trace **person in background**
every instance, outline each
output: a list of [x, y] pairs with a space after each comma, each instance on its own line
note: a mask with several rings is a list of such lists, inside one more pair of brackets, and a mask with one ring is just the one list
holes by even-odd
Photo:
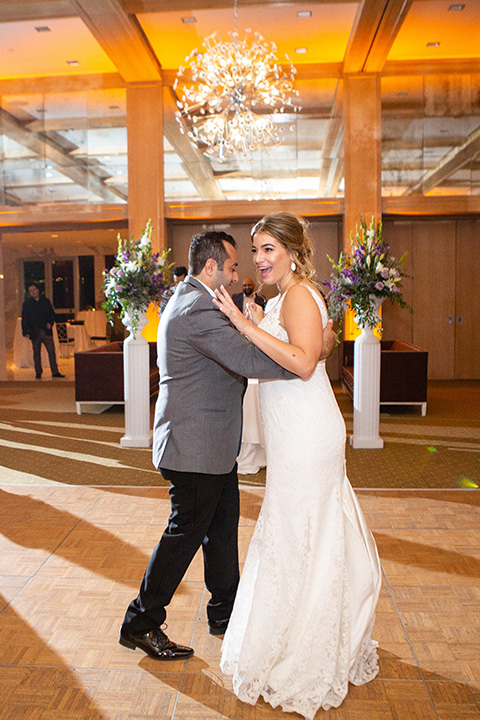
[[23, 336], [29, 338], [32, 343], [34, 363], [36, 375], [36, 379], [41, 379], [43, 371], [41, 359], [41, 344], [45, 345], [48, 355], [53, 379], [66, 377], [59, 372], [57, 363], [54, 343], [53, 338], [53, 326], [55, 322], [55, 313], [50, 300], [44, 297], [40, 297], [40, 291], [39, 286], [35, 283], [31, 283], [28, 287], [30, 298], [24, 302], [22, 309], [22, 332]]
[[159, 310], [159, 316], [161, 316], [169, 300], [175, 291], [177, 285], [184, 280], [188, 272], [186, 266], [174, 266], [172, 273], [173, 280], [175, 284], [166, 290], [163, 294]]
[[255, 285], [253, 279], [248, 277], [243, 280], [243, 292], [232, 295], [232, 300], [241, 312], [245, 313], [248, 304], [254, 302], [263, 309], [264, 309], [266, 301], [263, 296], [255, 293]]

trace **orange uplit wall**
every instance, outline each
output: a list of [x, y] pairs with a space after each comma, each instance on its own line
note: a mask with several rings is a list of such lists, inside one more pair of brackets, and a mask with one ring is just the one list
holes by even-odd
[[159, 309], [156, 304], [152, 303], [149, 307], [147, 311], [147, 324], [143, 330], [142, 335], [147, 341], [152, 342], [156, 342], [157, 338], [157, 333], [159, 321], [158, 310]]
[[[344, 324], [344, 340], [354, 340], [360, 335], [361, 331], [359, 327], [356, 323], [354, 319], [355, 313], [351, 309], [345, 313]], [[383, 323], [379, 322], [374, 330], [374, 334], [380, 339], [382, 338], [382, 324]], [[380, 306], [379, 313], [380, 319], [382, 316], [382, 309]]]

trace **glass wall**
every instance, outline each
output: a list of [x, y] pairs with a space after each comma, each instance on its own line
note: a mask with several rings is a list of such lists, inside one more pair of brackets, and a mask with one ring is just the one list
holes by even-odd
[[434, 74], [427, 76], [391, 77], [382, 79], [382, 195], [478, 195], [480, 191], [480, 164], [478, 157], [480, 150], [480, 74], [449, 75]]
[[122, 88], [113, 90], [1, 96], [0, 133], [1, 205], [26, 206], [56, 203], [127, 203], [127, 145], [125, 92]]
[[176, 107], [167, 94], [164, 107], [167, 136], [164, 141], [165, 198], [167, 202], [178, 201], [238, 200], [243, 201], [297, 199], [335, 197], [342, 195], [343, 161], [341, 122], [332, 116], [336, 97], [342, 82], [336, 79], [298, 80], [296, 86], [299, 92], [302, 109], [299, 113], [279, 113], [270, 117], [278, 126], [282, 142], [272, 148], [237, 154], [221, 162], [215, 157], [209, 157], [204, 154], [206, 147], [197, 147], [189, 140], [186, 127], [183, 135], [175, 117]]

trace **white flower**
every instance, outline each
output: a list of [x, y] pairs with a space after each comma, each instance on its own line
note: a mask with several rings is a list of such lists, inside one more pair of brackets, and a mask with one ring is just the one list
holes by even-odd
[[132, 273], [137, 271], [139, 269], [138, 265], [136, 261], [130, 261], [125, 264], [125, 270]]
[[140, 239], [139, 242], [139, 247], [142, 248], [147, 248], [150, 243], [150, 239], [147, 233], [144, 233]]

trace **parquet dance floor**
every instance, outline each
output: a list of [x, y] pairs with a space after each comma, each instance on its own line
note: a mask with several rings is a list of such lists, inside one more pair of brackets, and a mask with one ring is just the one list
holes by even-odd
[[[230, 719], [241, 720], [266, 720], [292, 717], [261, 702], [255, 708], [239, 702], [231, 692], [229, 679], [223, 676], [218, 667], [221, 639], [207, 634], [201, 556], [197, 557], [169, 608], [167, 633], [176, 641], [194, 646], [196, 656], [184, 662], [162, 663], [121, 647], [116, 640], [126, 604], [135, 595], [150, 554], [162, 531], [169, 512], [168, 489], [161, 487], [97, 487], [66, 485], [4, 485], [0, 487], [0, 720], [171, 720]], [[405, 490], [359, 490], [358, 494], [368, 522], [376, 537], [385, 573], [374, 634], [379, 643], [380, 674], [371, 684], [351, 690], [342, 706], [318, 717], [360, 720], [418, 719], [439, 720], [480, 719], [480, 490]], [[242, 488], [240, 547], [244, 558], [263, 495], [263, 488]]]

